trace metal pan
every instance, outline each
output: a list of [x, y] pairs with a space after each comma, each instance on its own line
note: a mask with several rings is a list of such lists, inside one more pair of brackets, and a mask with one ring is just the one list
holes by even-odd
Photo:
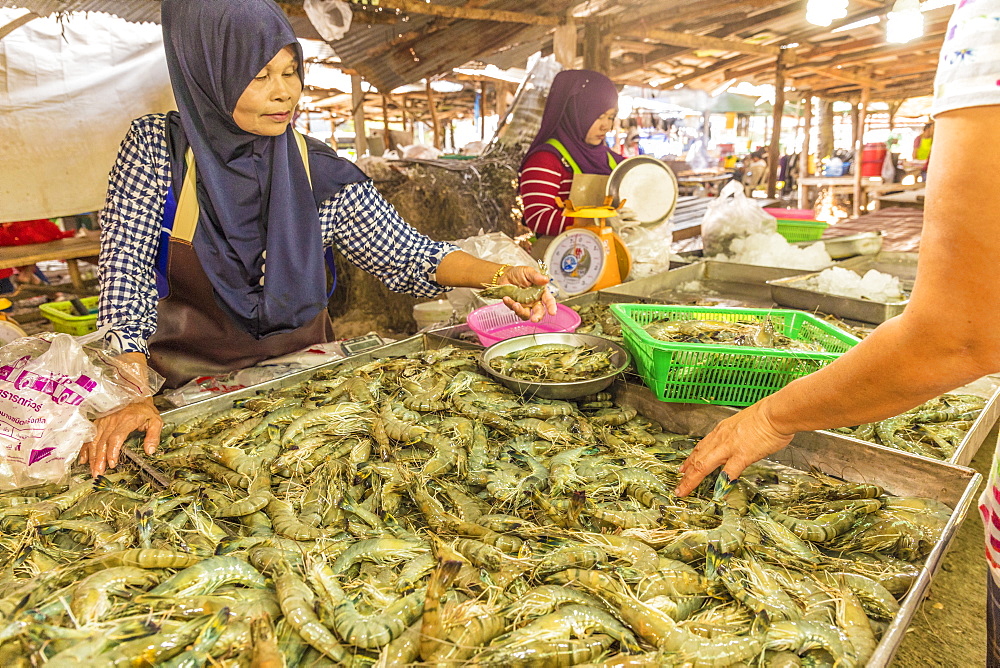
[[[613, 383], [616, 377], [628, 368], [631, 362], [629, 353], [620, 345], [601, 337], [581, 334], [565, 333], [541, 333], [511, 338], [492, 345], [481, 354], [480, 365], [483, 371], [523, 397], [538, 397], [548, 399], [573, 399], [601, 392]], [[612, 370], [608, 373], [596, 378], [570, 382], [533, 382], [512, 377], [495, 371], [490, 364], [491, 360], [531, 346], [546, 344], [565, 344], [577, 346], [587, 346], [600, 351], [611, 351]]]
[[[838, 260], [860, 256], [876, 255], [880, 250], [883, 244], [884, 234], [881, 230], [877, 232], [864, 232], [846, 236], [821, 239], [827, 252], [833, 259]], [[816, 241], [807, 241], [803, 242], [796, 242], [792, 245], [804, 247], [814, 244]]]
[[637, 156], [626, 160], [618, 165], [612, 172], [607, 184], [606, 195], [613, 198], [613, 204], [616, 208], [625, 200], [625, 206], [642, 225], [655, 225], [668, 220], [676, 208], [678, 196], [678, 187], [675, 175], [665, 163], [649, 156]]
[[[830, 294], [811, 289], [805, 284], [808, 280], [817, 276], [819, 271], [792, 277], [778, 278], [767, 281], [773, 300], [779, 304], [808, 311], [819, 311], [843, 318], [875, 324], [879, 324], [902, 313], [908, 300], [887, 303]], [[871, 269], [898, 277], [905, 293], [910, 293], [916, 274], [917, 259], [915, 253], [880, 253], [876, 255], [857, 257], [836, 264], [862, 275]]]
[[[909, 300], [887, 303], [843, 296], [821, 292], [806, 287], [808, 280], [817, 276], [819, 272], [810, 274], [768, 281], [772, 298], [778, 304], [807, 311], [817, 311], [848, 319], [874, 324], [879, 324], [902, 313]], [[904, 290], [908, 293], [912, 288], [912, 283], [908, 285], [904, 283]]]

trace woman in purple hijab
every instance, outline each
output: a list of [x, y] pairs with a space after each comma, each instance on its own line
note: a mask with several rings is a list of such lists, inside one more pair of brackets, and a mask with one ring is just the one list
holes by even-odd
[[[450, 244], [433, 241], [406, 224], [361, 171], [324, 144], [296, 133], [291, 122], [303, 88], [301, 48], [283, 12], [272, 0], [163, 0], [161, 10], [167, 63], [178, 111], [136, 118], [124, 140], [112, 172], [102, 222], [99, 325], [108, 329], [107, 339], [144, 377], [147, 364], [165, 377], [168, 386], [175, 387], [197, 377], [219, 375], [333, 339], [334, 334], [327, 310], [327, 268], [334, 247], [353, 263], [380, 278], [391, 290], [431, 298], [451, 287], [481, 287], [485, 284], [544, 285], [549, 279], [532, 267], [500, 265], [473, 257]], [[96, 421], [97, 435], [80, 454], [96, 476], [116, 464], [124, 441], [133, 430], [145, 431], [145, 452], [154, 453], [163, 421], [149, 398]], [[538, 321], [546, 311], [555, 314], [555, 303], [546, 290], [540, 302], [526, 306], [508, 303], [520, 316]]]
[[574, 176], [581, 174], [608, 175], [623, 158], [608, 147], [605, 138], [612, 129], [617, 112], [618, 94], [616, 87], [605, 75], [590, 70], [566, 70], [557, 74], [553, 81], [546, 103], [540, 128], [521, 165], [520, 190], [524, 206], [524, 223], [539, 236], [556, 236], [569, 224], [554, 200], [557, 196], [564, 200], [570, 196]]

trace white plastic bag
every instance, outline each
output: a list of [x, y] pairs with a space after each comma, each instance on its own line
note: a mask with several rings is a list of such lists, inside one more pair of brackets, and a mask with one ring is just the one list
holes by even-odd
[[59, 482], [65, 479], [83, 444], [94, 436], [94, 427], [88, 419], [108, 414], [133, 401], [152, 395], [163, 380], [151, 370], [145, 379], [138, 377], [136, 366], [123, 364], [107, 353], [102, 345], [103, 331], [84, 337], [47, 333], [18, 339], [0, 348], [0, 489], [10, 489], [48, 482]]
[[896, 170], [894, 158], [891, 152], [887, 151], [881, 170], [881, 177], [884, 183], [896, 183]]
[[402, 159], [407, 160], [433, 160], [438, 158], [442, 155], [442, 151], [432, 146], [421, 144], [414, 144], [412, 145], [398, 147], [402, 154]]
[[631, 217], [631, 213], [626, 207], [619, 212], [619, 217], [611, 219], [612, 227], [628, 248], [632, 261], [631, 271], [626, 280], [635, 280], [648, 277], [669, 270], [672, 255], [672, 221], [668, 220], [658, 225], [644, 226]]
[[353, 13], [349, 5], [341, 0], [304, 0], [303, 8], [310, 21], [325, 41], [335, 41], [340, 39], [349, 31], [353, 17]]
[[739, 238], [762, 232], [776, 232], [777, 220], [745, 195], [742, 184], [736, 181], [730, 181], [721, 191], [718, 197], [709, 204], [704, 215], [701, 226], [705, 257], [721, 254], [730, 254], [733, 240]]

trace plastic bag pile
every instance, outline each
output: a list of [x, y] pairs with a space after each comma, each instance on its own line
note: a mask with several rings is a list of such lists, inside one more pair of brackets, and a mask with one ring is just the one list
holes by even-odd
[[35, 336], [20, 338], [0, 348], [0, 489], [12, 489], [36, 484], [62, 481], [67, 475], [83, 444], [93, 438], [96, 429], [88, 419], [106, 415], [157, 390], [163, 379], [151, 371], [143, 378], [135, 365], [127, 365], [115, 359], [103, 348], [101, 332], [79, 338], [60, 333], [45, 333]]
[[731, 181], [721, 191], [719, 197], [709, 204], [703, 219], [701, 228], [704, 246], [704, 257], [713, 260], [793, 269], [818, 270], [830, 266], [833, 262], [821, 241], [804, 248], [791, 244], [777, 232], [777, 220], [744, 195], [743, 186], [737, 181]]

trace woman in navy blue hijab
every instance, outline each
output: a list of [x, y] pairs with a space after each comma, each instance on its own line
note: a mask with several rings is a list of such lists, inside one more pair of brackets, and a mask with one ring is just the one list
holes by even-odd
[[[336, 247], [352, 262], [380, 278], [393, 290], [430, 298], [450, 287], [477, 287], [494, 282], [525, 286], [546, 284], [549, 280], [532, 267], [500, 265], [475, 258], [446, 243], [432, 241], [406, 224], [357, 168], [322, 143], [297, 134], [290, 124], [302, 90], [302, 51], [284, 14], [272, 0], [163, 0], [162, 19], [167, 62], [178, 111], [134, 120], [111, 174], [102, 224], [100, 325], [109, 328], [108, 340], [122, 351], [120, 358], [144, 371], [148, 363], [174, 387], [197, 377], [227, 373], [334, 338], [327, 309], [325, 250]], [[150, 398], [96, 421], [97, 435], [82, 451], [81, 461], [89, 461], [94, 475], [117, 463], [124, 440], [134, 430], [146, 431], [145, 451], [154, 453], [162, 422]], [[542, 301], [528, 307], [508, 303], [520, 316], [537, 320], [556, 306], [547, 291]]]

